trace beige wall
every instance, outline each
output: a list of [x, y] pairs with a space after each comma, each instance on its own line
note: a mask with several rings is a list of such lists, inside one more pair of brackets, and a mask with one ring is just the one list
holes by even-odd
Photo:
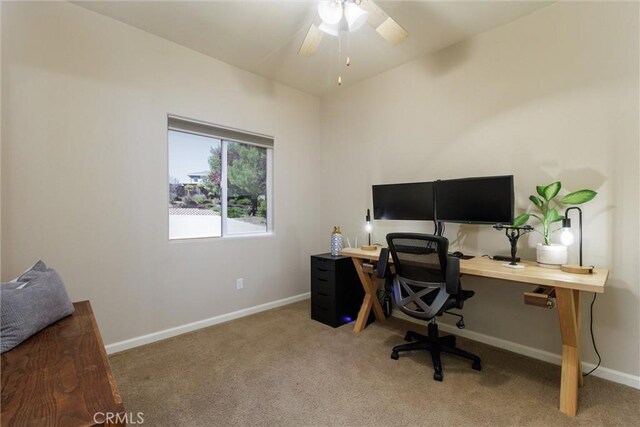
[[[364, 210], [371, 205], [371, 184], [505, 174], [515, 174], [518, 213], [527, 208], [534, 186], [560, 179], [567, 190], [595, 188], [599, 197], [584, 207], [585, 262], [612, 270], [606, 291], [596, 302], [594, 328], [604, 367], [636, 376], [640, 374], [640, 294], [638, 260], [639, 206], [638, 3], [566, 3], [552, 5], [528, 16], [335, 93], [322, 98], [323, 176], [340, 176], [325, 188], [324, 230], [334, 224], [341, 225], [348, 236], [363, 235]], [[556, 312], [522, 305], [522, 292], [530, 287], [509, 283], [465, 277], [462, 284], [476, 291], [476, 297], [465, 306], [467, 330], [552, 353], [559, 353], [560, 339]], [[509, 245], [504, 235], [486, 226], [457, 226], [448, 224], [446, 232], [454, 247], [471, 254], [508, 253]], [[375, 221], [374, 241], [383, 242], [386, 232], [406, 230], [432, 231], [432, 224]], [[584, 361], [596, 362], [588, 334], [588, 305], [592, 294], [582, 294]], [[520, 254], [527, 258], [535, 257], [533, 248], [540, 239], [536, 234], [520, 242]], [[571, 247], [573, 262], [577, 262], [577, 247]]]
[[[91, 299], [106, 344], [308, 292], [308, 254], [318, 251], [320, 206], [314, 195], [318, 185], [317, 158], [319, 154], [319, 99], [233, 67], [69, 3], [7, 3], [3, 5], [2, 87], [3, 91], [2, 202], [2, 279], [10, 279], [40, 258], [60, 271], [73, 300]], [[275, 136], [275, 237], [168, 241], [166, 113], [173, 114]], [[245, 279], [245, 290], [235, 291], [236, 277]]]

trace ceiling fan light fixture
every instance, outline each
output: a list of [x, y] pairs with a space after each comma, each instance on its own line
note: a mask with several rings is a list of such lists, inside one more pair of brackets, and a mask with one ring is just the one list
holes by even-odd
[[318, 26], [318, 29], [332, 36], [338, 37], [339, 33], [339, 28], [338, 24], [336, 24], [330, 25], [323, 22]]
[[348, 2], [345, 6], [344, 14], [348, 25], [348, 30], [351, 32], [355, 31], [361, 27], [367, 20], [369, 14], [354, 2]]
[[342, 4], [340, 1], [332, 1], [321, 1], [318, 6], [318, 12], [323, 22], [328, 25], [337, 25], [341, 21], [343, 17], [343, 13]]

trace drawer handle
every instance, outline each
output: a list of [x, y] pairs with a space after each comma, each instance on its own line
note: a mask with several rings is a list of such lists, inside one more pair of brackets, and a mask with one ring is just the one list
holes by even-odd
[[317, 294], [323, 296], [328, 297], [329, 295], [325, 293], [319, 292], [317, 292]]
[[330, 270], [319, 268], [317, 270], [322, 272], [326, 272]]
[[318, 281], [326, 282], [329, 280], [326, 279], [318, 278]]

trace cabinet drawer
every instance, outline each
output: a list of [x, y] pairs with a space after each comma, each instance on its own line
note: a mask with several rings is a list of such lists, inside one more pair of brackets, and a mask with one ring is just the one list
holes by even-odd
[[316, 278], [312, 277], [311, 290], [312, 294], [316, 294], [333, 297], [335, 298], [336, 294], [336, 288], [335, 281], [330, 279]]
[[312, 292], [311, 297], [311, 304], [312, 308], [316, 308], [327, 309], [335, 312], [336, 304], [335, 297], [328, 295], [321, 294], [316, 292]]
[[311, 280], [313, 281], [322, 280], [322, 281], [334, 283], [335, 281], [335, 273], [334, 271], [326, 270], [322, 269], [312, 268], [311, 273]]
[[311, 257], [311, 268], [314, 270], [335, 271], [335, 264], [336, 264], [335, 260], [317, 257]]
[[336, 314], [335, 310], [333, 310], [321, 307], [316, 307], [312, 306], [311, 311], [311, 317], [312, 319], [330, 326], [334, 328], [340, 326]]

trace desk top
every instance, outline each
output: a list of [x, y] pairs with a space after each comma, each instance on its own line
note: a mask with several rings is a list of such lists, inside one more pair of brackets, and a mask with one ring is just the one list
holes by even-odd
[[[550, 286], [599, 293], [603, 293], [605, 284], [608, 277], [608, 269], [594, 269], [593, 274], [576, 274], [563, 272], [559, 269], [552, 269], [540, 267], [535, 262], [527, 261], [519, 263], [526, 267], [522, 269], [515, 269], [504, 267], [505, 261], [496, 261], [483, 257], [477, 257], [467, 260], [460, 259], [460, 267], [461, 273], [470, 275], [545, 286]], [[340, 251], [341, 255], [368, 260], [375, 260], [379, 258], [380, 249], [373, 251], [365, 251], [359, 248], [347, 248]]]
[[109, 365], [105, 350], [89, 301], [74, 302], [75, 312], [44, 329], [1, 356], [1, 379], [2, 425], [21, 425], [76, 426], [95, 425], [94, 416], [96, 412], [123, 414], [125, 410]]

